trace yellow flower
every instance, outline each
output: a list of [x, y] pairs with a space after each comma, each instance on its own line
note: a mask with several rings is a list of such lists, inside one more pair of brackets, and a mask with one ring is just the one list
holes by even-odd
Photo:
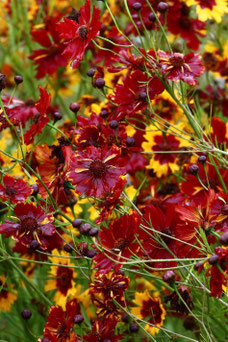
[[6, 311], [10, 311], [11, 309], [12, 304], [17, 300], [17, 295], [15, 290], [12, 290], [13, 285], [11, 288], [10, 288], [6, 281], [6, 278], [2, 276], [0, 276], [0, 311], [4, 310]]
[[147, 289], [146, 291], [142, 292], [136, 292], [135, 294], [135, 298], [134, 303], [138, 306], [131, 309], [131, 314], [140, 319], [147, 319], [148, 323], [147, 325], [146, 323], [145, 329], [153, 336], [157, 333], [159, 332], [159, 327], [162, 326], [166, 315], [166, 311], [161, 303], [161, 299], [157, 296], [151, 296]]
[[188, 5], [189, 6], [196, 5], [196, 11], [198, 15], [199, 20], [203, 21], [207, 21], [209, 19], [213, 19], [218, 23], [220, 23], [224, 14], [228, 13], [227, 0], [209, 0], [205, 1], [199, 0], [185, 0], [187, 6]]

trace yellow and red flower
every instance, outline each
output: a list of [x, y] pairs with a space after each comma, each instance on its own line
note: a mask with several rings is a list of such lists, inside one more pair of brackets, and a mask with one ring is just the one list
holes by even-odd
[[220, 23], [224, 14], [228, 13], [227, 0], [185, 0], [186, 4], [189, 6], [196, 5], [196, 11], [200, 20], [205, 21], [209, 19], [213, 19], [218, 23]]
[[10, 311], [11, 309], [12, 304], [17, 300], [17, 292], [11, 288], [13, 287], [12, 284], [10, 288], [10, 286], [7, 282], [7, 280], [5, 277], [1, 276], [0, 277], [0, 311], [4, 310], [6, 311]]
[[60, 254], [56, 249], [52, 252], [54, 256], [51, 259], [52, 263], [61, 266], [51, 266], [49, 274], [50, 279], [47, 282], [45, 286], [45, 291], [57, 290], [54, 297], [55, 304], [65, 308], [66, 302], [68, 297], [75, 294], [74, 281], [77, 275], [73, 268], [71, 268], [72, 264], [69, 261], [68, 257], [68, 253], [62, 251]]
[[153, 336], [157, 333], [159, 332], [159, 327], [161, 327], [165, 318], [166, 314], [166, 312], [161, 302], [161, 300], [159, 296], [155, 295], [150, 295], [150, 294], [147, 289], [146, 291], [142, 292], [136, 292], [134, 302], [137, 306], [138, 307], [135, 307], [131, 308], [131, 314], [140, 319], [147, 320], [148, 324], [146, 324], [145, 329]]

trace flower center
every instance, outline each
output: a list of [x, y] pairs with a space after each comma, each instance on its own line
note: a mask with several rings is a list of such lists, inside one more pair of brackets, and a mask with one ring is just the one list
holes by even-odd
[[168, 236], [162, 235], [161, 236], [162, 239], [167, 245], [171, 240], [169, 236], [172, 236], [172, 232], [167, 228], [165, 229], [161, 232], [165, 234]]
[[96, 177], [100, 177], [105, 173], [106, 169], [106, 165], [100, 160], [98, 159], [94, 161], [90, 164], [89, 169], [93, 176]]
[[120, 251], [124, 249], [127, 245], [128, 244], [126, 240], [124, 238], [120, 238], [114, 242], [114, 248], [111, 250], [116, 251], [120, 250], [118, 251]]
[[38, 224], [35, 218], [33, 217], [28, 216], [24, 218], [21, 221], [21, 227], [22, 231], [28, 232], [32, 232], [34, 231], [38, 228]]
[[180, 17], [179, 22], [179, 23], [181, 27], [181, 28], [186, 29], [190, 29], [191, 25], [191, 20], [186, 16], [182, 16], [184, 17]]
[[11, 187], [6, 187], [5, 193], [9, 196], [11, 197], [11, 196], [15, 195], [16, 191], [17, 192], [15, 188]]
[[179, 68], [184, 65], [184, 59], [182, 54], [178, 53], [174, 53], [172, 57], [169, 58], [169, 61], [172, 66]]
[[85, 25], [81, 25], [83, 26], [80, 26], [78, 33], [80, 38], [84, 39], [84, 41], [87, 37], [88, 33], [88, 27]]

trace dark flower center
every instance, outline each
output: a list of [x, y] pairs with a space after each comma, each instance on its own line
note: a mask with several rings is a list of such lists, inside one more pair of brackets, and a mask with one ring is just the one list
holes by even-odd
[[168, 236], [162, 235], [161, 236], [162, 239], [167, 245], [171, 240], [169, 236], [172, 236], [172, 232], [167, 228], [166, 228], [161, 232], [163, 233], [167, 235]]
[[15, 188], [11, 187], [6, 187], [5, 193], [9, 196], [11, 196], [15, 195], [16, 191], [17, 192]]
[[88, 27], [85, 25], [81, 25], [83, 26], [80, 26], [78, 33], [80, 38], [84, 39], [84, 41], [87, 37], [88, 33]]
[[186, 16], [182, 16], [184, 17], [180, 17], [179, 22], [179, 23], [181, 27], [181, 28], [186, 29], [187, 29], [187, 30], [191, 28], [191, 20]]
[[215, 70], [218, 64], [218, 62], [216, 58], [212, 53], [208, 52], [207, 52], [203, 54], [203, 59], [204, 65], [207, 70]]
[[36, 230], [38, 228], [38, 224], [36, 219], [33, 217], [28, 216], [24, 218], [21, 221], [21, 227], [22, 231], [28, 232], [32, 232]]
[[94, 161], [90, 164], [89, 169], [93, 176], [96, 177], [100, 177], [105, 173], [106, 169], [106, 165], [100, 160], [98, 159]]
[[170, 64], [175, 67], [179, 68], [184, 65], [184, 59], [182, 54], [178, 53], [173, 53], [175, 54], [171, 57], [169, 59]]
[[127, 245], [128, 244], [126, 240], [124, 238], [120, 238], [114, 242], [114, 246], [113, 250], [115, 251], [119, 250], [120, 251], [124, 249]]

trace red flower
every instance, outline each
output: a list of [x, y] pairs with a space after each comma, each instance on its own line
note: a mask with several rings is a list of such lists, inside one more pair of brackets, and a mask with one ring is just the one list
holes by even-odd
[[108, 150], [107, 146], [103, 150], [100, 148], [97, 149], [92, 146], [90, 146], [86, 151], [82, 151], [79, 155], [73, 157], [70, 167], [69, 177], [74, 185], [76, 185], [76, 192], [80, 194], [86, 194], [87, 196], [91, 196], [98, 197], [103, 196], [105, 192], [109, 192], [117, 183], [120, 176], [125, 174], [126, 172], [125, 168], [122, 165], [122, 160], [120, 157], [120, 150], [114, 147]]
[[[3, 94], [2, 99], [3, 105], [4, 103], [6, 113], [8, 117], [14, 124], [15, 125], [19, 125], [20, 122], [23, 128], [24, 127], [25, 127], [26, 122], [31, 118], [38, 114], [38, 111], [33, 100], [26, 100], [28, 101], [24, 102], [21, 100], [14, 97], [11, 100], [10, 105], [8, 105], [9, 101], [11, 97], [9, 94]], [[8, 122], [6, 120], [3, 111], [0, 115], [0, 131], [4, 128], [9, 126]]]
[[[34, 152], [35, 159], [38, 164], [37, 169], [39, 173], [42, 178], [43, 183], [47, 186], [55, 201], [59, 205], [68, 205], [76, 202], [76, 198], [72, 191], [68, 188], [66, 180], [66, 174], [68, 170], [70, 159], [72, 152], [71, 146], [67, 146], [68, 142], [64, 139], [58, 138], [59, 145], [48, 146], [47, 143], [41, 146], [37, 146]], [[39, 183], [40, 194], [45, 200], [47, 196], [47, 192], [43, 185]]]
[[25, 144], [29, 144], [32, 143], [36, 135], [42, 132], [43, 129], [49, 121], [49, 119], [47, 115], [47, 111], [50, 106], [51, 99], [51, 95], [47, 93], [48, 92], [44, 89], [40, 87], [40, 97], [37, 103], [36, 102], [36, 107], [38, 111], [38, 113], [35, 117], [35, 123], [32, 124], [29, 129], [24, 135], [24, 140]]
[[199, 49], [200, 41], [197, 36], [205, 36], [200, 32], [205, 28], [205, 23], [197, 19], [190, 18], [190, 8], [183, 2], [179, 2], [176, 0], [174, 5], [170, 7], [167, 13], [167, 24], [169, 32], [170, 32], [176, 35], [180, 35], [186, 42], [189, 49], [197, 50]]
[[73, 299], [73, 300], [67, 302], [66, 307], [66, 311], [62, 311], [64, 310], [59, 306], [56, 307], [54, 306], [51, 307], [49, 312], [48, 321], [45, 325], [44, 332], [44, 337], [51, 338], [51, 342], [65, 342], [70, 335], [72, 329], [74, 325], [74, 319], [75, 315], [80, 314], [80, 306], [76, 300], [77, 299]]
[[174, 54], [168, 52], [158, 51], [158, 56], [160, 57], [159, 62], [161, 69], [162, 73], [167, 74], [167, 78], [175, 82], [179, 82], [181, 80], [191, 85], [196, 85], [196, 77], [198, 77], [204, 72], [204, 68], [198, 54], [190, 53], [184, 56], [183, 54], [179, 53], [172, 53]]
[[3, 178], [3, 180], [4, 186], [0, 184], [0, 199], [1, 197], [4, 201], [11, 199], [9, 200], [13, 203], [17, 203], [24, 202], [27, 198], [32, 192], [32, 189], [27, 186], [26, 182], [25, 182], [21, 179], [20, 178], [16, 180], [16, 179], [7, 175], [6, 174]]
[[60, 35], [56, 27], [56, 23], [59, 18], [50, 17], [47, 24], [45, 28], [38, 30], [33, 30], [31, 33], [33, 37], [33, 40], [40, 44], [40, 45], [44, 47], [43, 49], [38, 49], [33, 51], [29, 58], [34, 60], [34, 64], [39, 66], [37, 68], [37, 74], [36, 76], [38, 80], [43, 77], [47, 74], [52, 75], [59, 67], [67, 65], [67, 57], [61, 54], [64, 49], [64, 45], [60, 41]]
[[96, 319], [92, 326], [92, 332], [86, 336], [83, 336], [83, 339], [87, 342], [98, 342], [108, 340], [111, 342], [117, 342], [121, 339], [121, 335], [116, 336], [115, 333], [115, 327], [117, 323], [117, 320], [109, 318], [102, 321]]
[[103, 274], [97, 275], [97, 276], [94, 281], [90, 286], [91, 288], [91, 292], [94, 294], [99, 293], [97, 294], [102, 293], [104, 296], [104, 298], [109, 299], [115, 297], [122, 297], [124, 291], [128, 288], [129, 284], [129, 278], [125, 277], [122, 275], [114, 273], [110, 273], [112, 274]]
[[[80, 8], [80, 13], [75, 20], [64, 18], [64, 22], [57, 23], [57, 29], [60, 34], [60, 37], [65, 39], [65, 43], [66, 47], [63, 52], [63, 56], [65, 56], [70, 60], [72, 60], [72, 68], [77, 68], [85, 53], [85, 51], [92, 39], [93, 39], [98, 35], [101, 24], [99, 20], [100, 15], [100, 11], [93, 6], [93, 11], [91, 8], [90, 0], [87, 0], [85, 5]], [[93, 15], [91, 19], [91, 12], [93, 12]]]
[[33, 240], [37, 240], [39, 242], [41, 249], [46, 249], [47, 247], [46, 237], [52, 236], [55, 232], [55, 227], [52, 223], [54, 219], [51, 214], [45, 215], [44, 211], [40, 207], [36, 207], [32, 204], [24, 204], [20, 203], [15, 207], [14, 212], [19, 222], [13, 222], [6, 220], [5, 223], [0, 225], [0, 234], [5, 234], [6, 237], [13, 236], [16, 240], [21, 242], [24, 246], [29, 246]]
[[145, 110], [147, 107], [147, 87], [150, 100], [154, 98], [157, 95], [163, 92], [164, 87], [161, 81], [156, 77], [149, 79], [147, 75], [139, 70], [137, 70], [132, 73], [127, 75], [127, 77], [123, 80], [123, 84], [118, 84], [116, 87], [115, 94], [113, 100], [118, 106], [117, 108], [117, 112], [114, 116], [114, 120], [120, 120], [127, 116], [131, 115], [139, 111]]
[[[121, 262], [126, 262], [128, 258], [136, 252], [139, 248], [139, 244], [135, 242], [136, 235], [139, 231], [140, 217], [135, 214], [131, 215], [125, 215], [118, 219], [113, 220], [110, 224], [108, 229], [102, 226], [99, 233], [99, 237], [101, 244], [103, 248], [103, 252], [99, 252], [93, 259], [96, 263], [96, 267], [99, 269], [98, 273], [105, 273], [109, 272], [114, 265], [117, 271], [121, 266]], [[111, 260], [109, 256], [113, 259], [117, 260], [118, 264]]]
[[228, 266], [227, 268], [228, 262], [228, 248], [215, 247], [215, 252], [218, 257], [219, 257], [218, 264], [219, 268], [218, 269], [217, 265], [213, 265], [207, 272], [207, 276], [211, 275], [210, 283], [211, 295], [215, 297], [219, 297], [221, 296], [223, 291], [226, 287], [228, 279]]
[[120, 197], [126, 183], [126, 180], [120, 178], [115, 187], [113, 187], [108, 193], [107, 192], [103, 198], [100, 199], [103, 201], [99, 202], [98, 203], [98, 208], [102, 210], [99, 216], [96, 221], [96, 224], [100, 224], [103, 221], [108, 218], [108, 217], [112, 212], [117, 205], [121, 203], [121, 201]]
[[[140, 236], [143, 241], [144, 254], [151, 259], [158, 260], [153, 262], [152, 266], [156, 268], [168, 267], [172, 267], [176, 265], [176, 261], [158, 261], [161, 259], [173, 259], [175, 254], [176, 257], [180, 248], [181, 250], [180, 254], [184, 254], [183, 249], [185, 252], [191, 248], [185, 244], [177, 241], [176, 238], [184, 240], [186, 233], [188, 237], [188, 229], [184, 230], [182, 224], [181, 227], [182, 235], [178, 237], [177, 229], [181, 222], [180, 221], [178, 216], [174, 214], [174, 209], [172, 205], [169, 206], [167, 210], [162, 210], [158, 207], [152, 205], [148, 205], [145, 209], [144, 219], [146, 223], [144, 225], [149, 228], [148, 232], [141, 232]], [[155, 232], [151, 231], [152, 226]], [[149, 233], [152, 235], [150, 237]]]

